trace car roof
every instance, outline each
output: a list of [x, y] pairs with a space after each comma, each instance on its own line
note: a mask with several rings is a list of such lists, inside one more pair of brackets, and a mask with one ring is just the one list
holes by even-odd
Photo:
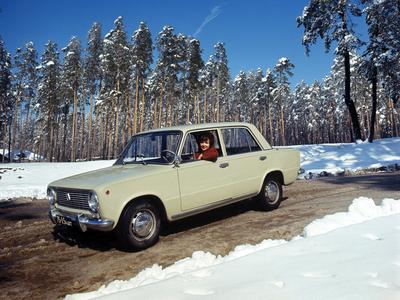
[[228, 127], [239, 127], [237, 126], [246, 127], [252, 127], [253, 125], [243, 122], [220, 122], [218, 123], [207, 123], [195, 124], [183, 125], [153, 129], [145, 132], [151, 132], [164, 131], [168, 130], [169, 131], [180, 131], [185, 132], [195, 130], [219, 128]]
[[242, 122], [221, 122], [217, 123], [208, 123], [196, 124], [184, 125], [154, 129], [147, 131], [142, 132], [137, 134], [154, 132], [171, 131], [181, 131], [185, 135], [187, 131], [198, 130], [207, 130], [219, 128], [240, 127], [245, 127], [249, 129], [253, 133], [263, 149], [272, 149], [270, 145], [254, 125], [250, 123]]

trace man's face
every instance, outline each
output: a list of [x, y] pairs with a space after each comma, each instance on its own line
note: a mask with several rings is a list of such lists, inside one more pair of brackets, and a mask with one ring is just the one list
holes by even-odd
[[200, 142], [200, 147], [202, 151], [205, 151], [210, 148], [210, 141], [209, 139], [205, 139]]

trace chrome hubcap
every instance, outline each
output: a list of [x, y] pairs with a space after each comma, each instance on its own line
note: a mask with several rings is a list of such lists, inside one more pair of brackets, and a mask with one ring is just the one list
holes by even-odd
[[268, 203], [273, 205], [274, 204], [279, 200], [279, 188], [277, 184], [275, 182], [271, 181], [265, 185], [265, 196], [266, 200]]
[[131, 224], [133, 234], [138, 238], [138, 239], [143, 240], [150, 236], [151, 236], [155, 229], [155, 219], [156, 219], [154, 214], [152, 211], [145, 209], [147, 210], [142, 210], [137, 213], [133, 218]]

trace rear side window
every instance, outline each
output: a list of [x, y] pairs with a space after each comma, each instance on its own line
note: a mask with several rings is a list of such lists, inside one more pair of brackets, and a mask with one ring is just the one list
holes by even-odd
[[250, 133], [246, 128], [229, 128], [227, 129], [222, 129], [222, 133], [226, 147], [227, 155], [232, 155], [258, 151], [262, 150], [253, 137]]

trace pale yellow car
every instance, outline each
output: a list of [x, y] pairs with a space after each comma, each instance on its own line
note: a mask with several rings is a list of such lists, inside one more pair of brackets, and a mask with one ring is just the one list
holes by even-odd
[[[53, 223], [70, 226], [76, 226], [83, 231], [90, 229], [102, 231], [115, 231], [122, 246], [126, 248], [140, 250], [151, 246], [159, 240], [160, 225], [253, 197], [262, 209], [271, 210], [279, 207], [282, 199], [282, 185], [288, 185], [294, 182], [298, 175], [300, 159], [299, 151], [287, 148], [275, 149], [270, 146], [255, 126], [247, 123], [215, 123], [211, 124], [188, 125], [151, 130], [133, 136], [115, 164], [110, 167], [54, 181], [48, 185], [48, 198], [50, 205], [49, 215]], [[215, 156], [213, 161], [202, 159], [202, 146], [199, 140], [203, 136], [212, 137]]]

